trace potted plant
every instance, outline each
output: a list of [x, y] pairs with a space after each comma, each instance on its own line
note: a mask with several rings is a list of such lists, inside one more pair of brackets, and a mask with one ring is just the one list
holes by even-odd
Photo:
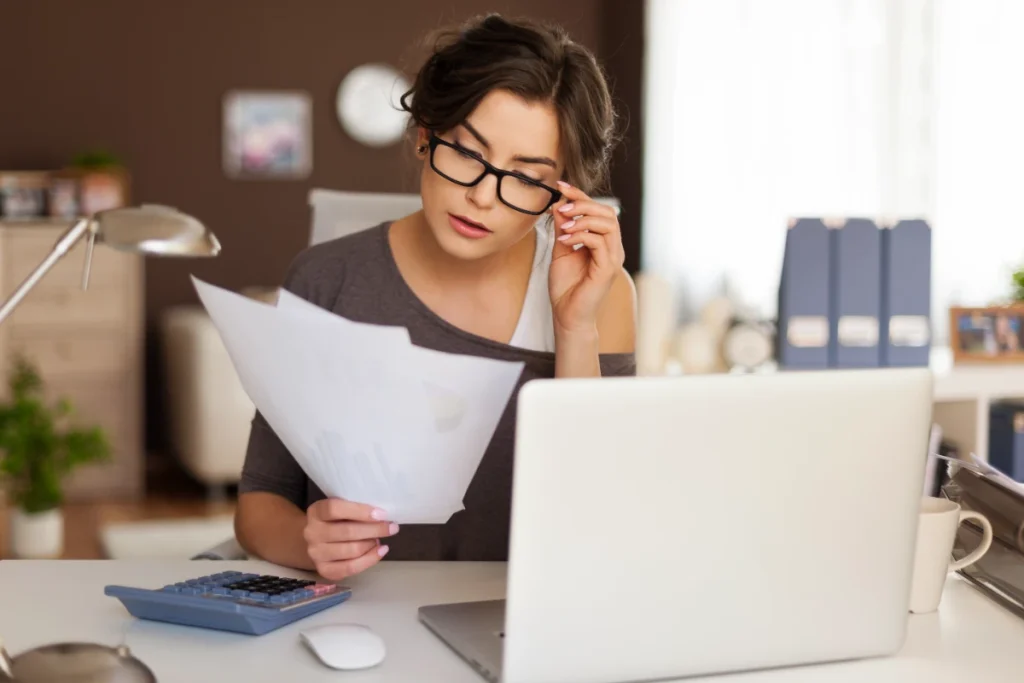
[[1013, 277], [1013, 300], [1020, 303], [1024, 303], [1024, 264], [1019, 269], [1014, 272]]
[[62, 174], [76, 181], [78, 188], [78, 196], [77, 209], [81, 215], [89, 216], [99, 211], [125, 206], [129, 201], [129, 175], [124, 165], [117, 156], [105, 150], [97, 149], [82, 152], [74, 157], [69, 168]]
[[60, 556], [63, 551], [63, 479], [77, 466], [110, 458], [110, 448], [105, 434], [98, 428], [82, 428], [71, 424], [72, 407], [67, 400], [60, 400], [49, 406], [43, 396], [43, 381], [34, 367], [24, 359], [16, 359], [9, 380], [9, 400], [0, 406], [0, 479], [8, 491], [12, 508], [10, 512], [10, 550], [14, 556], [26, 558], [51, 558]]

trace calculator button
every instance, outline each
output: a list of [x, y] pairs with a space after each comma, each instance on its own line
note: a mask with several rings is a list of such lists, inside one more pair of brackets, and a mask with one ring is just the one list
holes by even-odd
[[264, 600], [269, 597], [267, 593], [263, 592], [252, 592], [247, 595], [250, 599], [259, 600]]
[[180, 588], [175, 585], [168, 585], [162, 588], [163, 591], [166, 592], [176, 593], [180, 591]]
[[236, 589], [231, 591], [230, 595], [234, 597], [246, 597], [250, 594], [247, 590]]
[[307, 588], [303, 588], [301, 592], [301, 597], [304, 599], [312, 597], [316, 594], [313, 590]]
[[230, 590], [222, 586], [214, 587], [211, 592], [216, 595], [223, 595], [225, 596], [230, 594]]
[[193, 595], [197, 595], [202, 593], [202, 589], [192, 586], [194, 587], [187, 587], [179, 591], [183, 594]]
[[290, 599], [282, 595], [275, 595], [270, 598], [270, 603], [274, 604], [284, 605], [292, 601]]
[[313, 591], [315, 596], [319, 596], [327, 593], [333, 590], [336, 587], [332, 584], [315, 584], [310, 587]]

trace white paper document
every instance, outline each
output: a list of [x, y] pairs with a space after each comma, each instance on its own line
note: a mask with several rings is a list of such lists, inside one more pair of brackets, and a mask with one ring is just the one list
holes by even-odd
[[970, 461], [981, 473], [994, 479], [1016, 493], [1020, 496], [1024, 496], [1024, 483], [1018, 482], [980, 458], [973, 452], [970, 455]]
[[463, 499], [522, 372], [522, 363], [445, 353], [412, 345], [407, 329], [350, 321], [283, 290], [275, 307], [192, 278], [197, 291], [223, 341], [245, 391], [311, 480], [328, 496], [369, 504], [385, 510], [392, 521], [408, 524], [443, 523], [463, 508]]

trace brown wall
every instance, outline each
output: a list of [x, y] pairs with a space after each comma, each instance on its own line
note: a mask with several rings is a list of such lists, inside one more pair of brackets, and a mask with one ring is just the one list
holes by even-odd
[[[336, 0], [180, 0], [173, 2], [145, 0], [39, 0], [5, 4], [0, 59], [6, 69], [0, 98], [0, 168], [25, 169], [61, 167], [79, 150], [100, 146], [117, 153], [132, 171], [133, 202], [157, 202], [176, 206], [206, 222], [223, 244], [222, 256], [210, 261], [148, 260], [145, 291], [148, 334], [148, 430], [150, 447], [160, 448], [163, 441], [157, 339], [152, 327], [165, 307], [196, 300], [187, 275], [192, 274], [230, 288], [277, 284], [293, 256], [307, 244], [309, 225], [307, 194], [311, 187], [372, 191], [414, 191], [407, 168], [408, 152], [400, 147], [372, 151], [346, 137], [333, 112], [334, 94], [343, 75], [361, 62], [384, 61], [410, 72], [416, 67], [415, 43], [428, 29], [487, 10], [547, 18], [560, 22], [604, 60], [614, 80], [617, 98], [631, 121], [628, 145], [617, 157], [612, 189], [626, 202], [623, 223], [630, 269], [635, 271], [639, 249], [639, 107], [642, 49], [642, 3], [638, 0], [521, 0], [496, 2], [413, 0], [364, 2]], [[221, 109], [224, 92], [235, 88], [303, 89], [313, 96], [314, 171], [303, 181], [234, 181], [226, 178], [221, 167]]]

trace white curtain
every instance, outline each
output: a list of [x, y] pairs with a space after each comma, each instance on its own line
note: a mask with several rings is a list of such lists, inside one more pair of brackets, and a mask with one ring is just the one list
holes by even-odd
[[[953, 296], [989, 298], [1008, 292], [1008, 276], [992, 272], [1011, 246], [1019, 252], [1024, 231], [1016, 230], [1016, 246], [1005, 227], [1015, 217], [1008, 206], [1022, 178], [1007, 143], [1015, 143], [1017, 159], [1024, 150], [1020, 133], [1009, 122], [1022, 120], [1021, 95], [1013, 88], [1014, 64], [1023, 64], [1024, 48], [1014, 43], [1024, 5], [1020, 0], [988, 0], [984, 3], [927, 0], [648, 0], [645, 94], [645, 181], [642, 268], [671, 278], [687, 317], [727, 282], [733, 293], [762, 316], [774, 316], [785, 228], [791, 216], [926, 217], [934, 227], [936, 337], [945, 339], [945, 310]], [[985, 180], [978, 172], [999, 158], [1004, 172]], [[989, 219], [983, 231], [976, 227], [977, 218], [999, 212], [1001, 220]], [[999, 123], [978, 136], [979, 113], [986, 124]], [[959, 257], [967, 246], [976, 256], [966, 262]], [[995, 116], [978, 108], [1001, 107]], [[988, 70], [989, 78], [976, 78], [977, 70]]]
[[1024, 167], [1024, 69], [1024, 2], [1020, 0], [936, 0], [935, 181], [934, 218], [937, 232], [934, 254], [936, 314], [946, 323], [948, 305], [985, 305], [1009, 294], [1011, 274], [1024, 263]]

